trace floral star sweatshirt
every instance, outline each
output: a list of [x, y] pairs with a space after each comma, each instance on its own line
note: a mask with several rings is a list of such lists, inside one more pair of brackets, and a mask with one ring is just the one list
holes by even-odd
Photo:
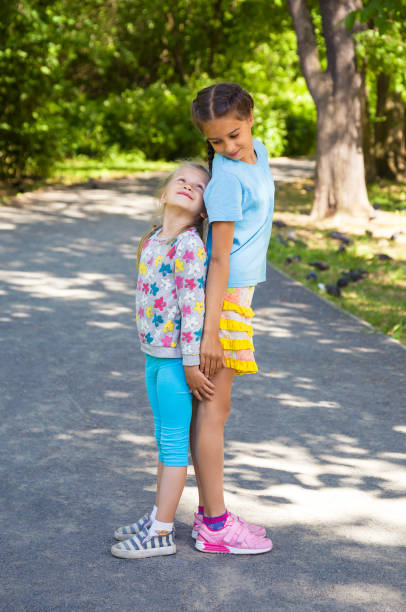
[[184, 366], [200, 365], [200, 345], [204, 316], [204, 289], [207, 270], [207, 254], [203, 243], [196, 229], [191, 227], [171, 241], [160, 238], [160, 229], [145, 242], [140, 258], [136, 291], [136, 320], [142, 350], [152, 356], [166, 358], [182, 357]]

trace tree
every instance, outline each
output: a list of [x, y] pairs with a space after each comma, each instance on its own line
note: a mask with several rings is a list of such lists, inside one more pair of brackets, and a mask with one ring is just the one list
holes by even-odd
[[406, 179], [406, 76], [404, 60], [406, 52], [406, 0], [364, 0], [364, 7], [349, 15], [348, 19], [350, 27], [357, 18], [365, 26], [357, 36], [357, 53], [364, 77], [365, 87], [364, 153], [366, 157], [367, 179], [371, 181], [379, 177], [401, 181]]
[[362, 146], [362, 77], [357, 68], [355, 46], [353, 32], [346, 28], [345, 20], [349, 13], [360, 8], [360, 0], [319, 0], [323, 36], [325, 44], [327, 60], [327, 69], [322, 69], [312, 18], [306, 0], [288, 0], [289, 7], [297, 39], [298, 51], [302, 71], [317, 110], [316, 185], [312, 217], [321, 218], [337, 214], [358, 215], [368, 215], [372, 212], [366, 189], [363, 151]]

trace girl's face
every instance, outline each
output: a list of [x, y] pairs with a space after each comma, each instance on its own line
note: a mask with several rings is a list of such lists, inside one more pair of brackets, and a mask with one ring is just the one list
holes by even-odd
[[216, 153], [235, 161], [237, 160], [252, 163], [255, 159], [252, 135], [253, 115], [251, 114], [247, 119], [240, 119], [234, 111], [222, 117], [213, 119], [203, 124], [202, 129], [204, 135], [213, 147]]
[[185, 166], [177, 170], [166, 186], [161, 197], [161, 202], [167, 207], [182, 209], [182, 213], [189, 212], [191, 221], [197, 218], [204, 210], [203, 192], [209, 181], [208, 175], [197, 168], [190, 166]]

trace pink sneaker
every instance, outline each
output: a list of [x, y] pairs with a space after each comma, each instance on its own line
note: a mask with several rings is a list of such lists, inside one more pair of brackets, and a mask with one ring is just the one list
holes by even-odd
[[202, 522], [195, 546], [200, 552], [215, 553], [248, 554], [258, 554], [267, 552], [272, 549], [272, 541], [267, 538], [258, 537], [250, 531], [246, 523], [242, 523], [236, 516], [230, 514], [227, 518], [226, 522], [223, 528], [217, 531], [212, 531]]
[[[262, 526], [250, 523], [239, 517], [238, 517], [232, 513], [229, 513], [231, 516], [247, 526], [250, 532], [255, 535], [259, 537], [264, 537], [266, 534], [266, 529]], [[203, 522], [203, 515], [198, 513], [194, 513], [194, 522], [192, 530], [192, 538], [197, 539], [200, 527]]]

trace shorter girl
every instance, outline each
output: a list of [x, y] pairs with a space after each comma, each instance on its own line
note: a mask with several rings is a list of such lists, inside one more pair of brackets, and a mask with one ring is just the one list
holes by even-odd
[[204, 290], [207, 262], [206, 251], [201, 237], [204, 213], [203, 193], [210, 176], [204, 167], [196, 164], [188, 164], [180, 167], [168, 180], [161, 195], [161, 203], [164, 208], [162, 227], [151, 231], [141, 239], [138, 251], [138, 280], [136, 292], [136, 319], [142, 351], [146, 353], [145, 371], [147, 391], [155, 422], [155, 434], [158, 450], [157, 484], [155, 504], [151, 513], [147, 513], [135, 523], [117, 529], [113, 535], [120, 543], [113, 545], [111, 551], [114, 556], [124, 558], [140, 558], [158, 555], [168, 555], [176, 552], [173, 524], [175, 513], [185, 484], [188, 461], [189, 430], [192, 412], [192, 394], [200, 399], [213, 397], [214, 386], [199, 369], [200, 357], [200, 343], [204, 314]]

